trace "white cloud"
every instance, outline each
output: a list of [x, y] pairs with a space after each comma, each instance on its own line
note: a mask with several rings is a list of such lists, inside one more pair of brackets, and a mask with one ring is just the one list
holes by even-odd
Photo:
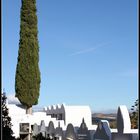
[[9, 94], [8, 96], [7, 94], [8, 103], [11, 104], [21, 104], [19, 100], [18, 101], [18, 97], [17, 99], [14, 94]]

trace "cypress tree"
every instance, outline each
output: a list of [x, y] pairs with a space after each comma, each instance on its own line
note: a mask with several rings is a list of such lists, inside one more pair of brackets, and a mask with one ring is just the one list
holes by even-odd
[[16, 97], [18, 98], [21, 103], [27, 107], [27, 113], [31, 115], [31, 111], [32, 105], [36, 105], [38, 103], [40, 84], [40, 80], [39, 61], [39, 53], [38, 34], [37, 25], [36, 4], [36, 0], [22, 0], [22, 4], [20, 14], [20, 38], [19, 43], [18, 60], [16, 69], [15, 84]]

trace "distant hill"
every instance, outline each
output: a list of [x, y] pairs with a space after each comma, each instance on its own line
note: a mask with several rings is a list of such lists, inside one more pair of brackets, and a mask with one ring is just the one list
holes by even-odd
[[101, 120], [106, 120], [110, 122], [108, 123], [116, 121], [116, 118], [117, 114], [113, 113], [106, 114], [100, 113], [93, 113], [92, 116], [92, 124], [96, 124]]
[[116, 119], [116, 115], [118, 114], [114, 113], [105, 114], [103, 113], [93, 113], [92, 116], [94, 118], [105, 118]]

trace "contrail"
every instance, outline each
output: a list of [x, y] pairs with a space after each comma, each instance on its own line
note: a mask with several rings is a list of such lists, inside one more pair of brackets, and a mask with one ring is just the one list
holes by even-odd
[[101, 47], [103, 47], [107, 44], [109, 43], [102, 43], [97, 45], [95, 46], [97, 47], [94, 47], [82, 50], [75, 52], [69, 55], [72, 56], [86, 53], [91, 52]]

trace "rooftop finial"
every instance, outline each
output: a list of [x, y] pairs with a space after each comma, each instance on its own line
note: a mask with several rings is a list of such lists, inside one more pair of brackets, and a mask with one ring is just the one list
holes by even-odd
[[85, 123], [84, 118], [82, 119], [82, 123]]

